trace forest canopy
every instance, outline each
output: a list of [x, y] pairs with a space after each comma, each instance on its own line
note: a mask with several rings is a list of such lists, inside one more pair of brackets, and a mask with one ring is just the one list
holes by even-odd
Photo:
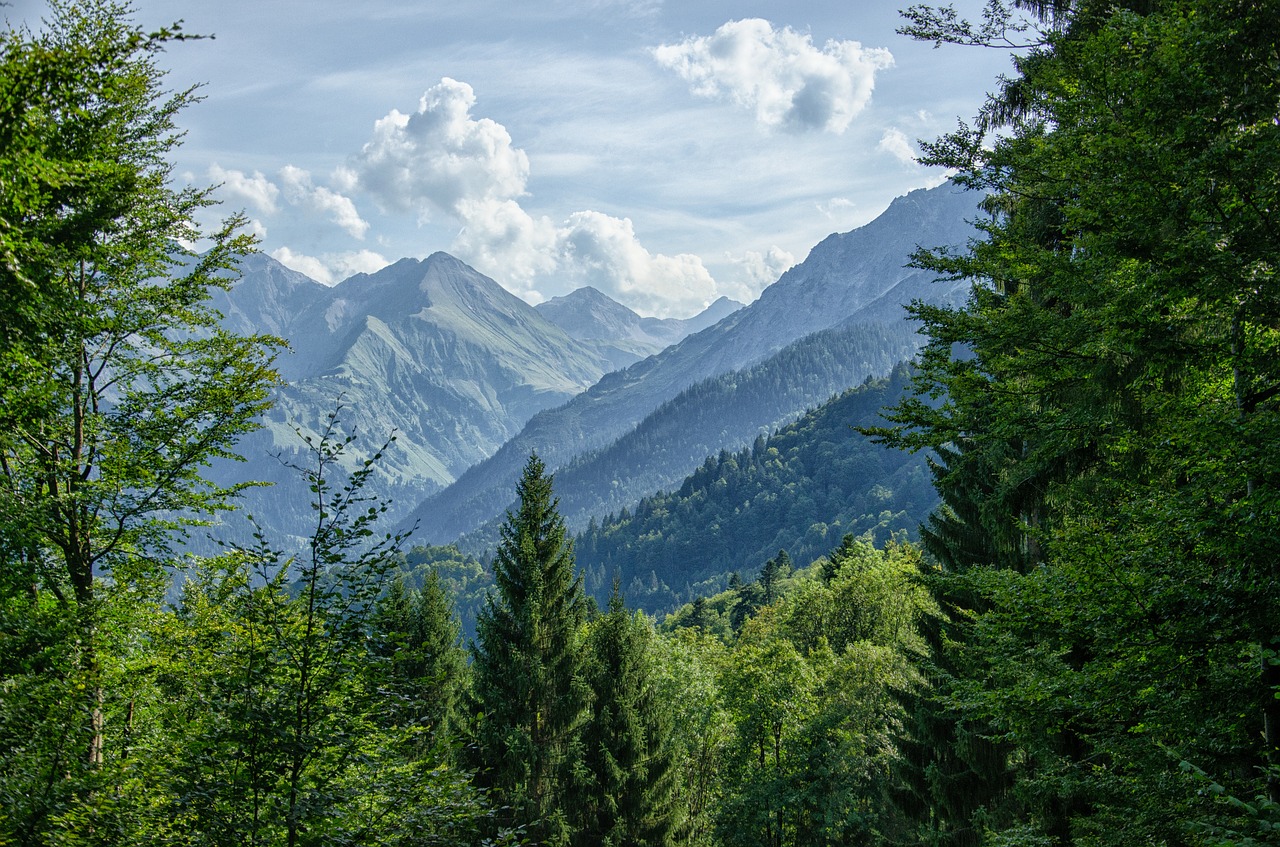
[[[993, 0], [975, 23], [945, 7], [911, 6], [902, 31], [938, 45], [1019, 48], [981, 115], [926, 147], [925, 160], [987, 196], [978, 238], [965, 249], [918, 251], [916, 265], [974, 285], [966, 305], [913, 307], [929, 342], [917, 363], [892, 375], [898, 399], [883, 426], [867, 425], [865, 407], [888, 390], [872, 382], [750, 451], [711, 459], [677, 491], [584, 535], [593, 557], [641, 526], [650, 551], [676, 550], [663, 508], [695, 528], [716, 484], [756, 510], [702, 555], [726, 580], [661, 621], [627, 610], [619, 583], [603, 609], [588, 596], [549, 470], [531, 455], [489, 564], [444, 548], [413, 548], [381, 527], [388, 508], [365, 488], [381, 451], [359, 462], [338, 403], [295, 467], [311, 494], [311, 521], [285, 542], [258, 534], [206, 558], [183, 555], [185, 538], [234, 506], [236, 492], [207, 482], [209, 462], [230, 458], [271, 397], [278, 339], [226, 333], [208, 302], [253, 246], [236, 215], [211, 232], [195, 224], [212, 203], [208, 189], [174, 187], [171, 161], [194, 90], [168, 91], [158, 61], [182, 30], [139, 31], [123, 5], [55, 0], [45, 30], [0, 33], [0, 630], [0, 844], [651, 845], [1266, 845], [1280, 834], [1280, 288], [1280, 5], [1270, 0]], [[906, 457], [840, 460], [833, 440], [856, 424], [882, 443], [925, 454], [940, 503], [910, 545], [876, 492], [855, 495], [829, 474], [910, 468]], [[455, 601], [479, 602], [474, 643], [463, 645]], [[798, 521], [806, 528], [790, 553], [774, 546]], [[923, 474], [902, 473], [913, 503]], [[682, 562], [699, 558], [680, 534]]]

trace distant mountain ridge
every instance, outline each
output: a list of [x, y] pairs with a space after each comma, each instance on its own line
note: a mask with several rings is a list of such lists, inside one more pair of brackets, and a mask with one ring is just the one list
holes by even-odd
[[535, 306], [541, 314], [575, 339], [596, 349], [619, 369], [659, 352], [691, 334], [714, 324], [727, 315], [741, 308], [742, 304], [723, 296], [696, 316], [686, 319], [663, 319], [641, 316], [589, 285]]
[[264, 480], [277, 484], [274, 490], [249, 492], [246, 507], [268, 525], [287, 528], [304, 512], [309, 498], [295, 490], [296, 475], [272, 456], [298, 462], [304, 436], [317, 437], [327, 414], [342, 402], [341, 428], [361, 435], [350, 461], [358, 461], [394, 432], [396, 439], [377, 466], [378, 494], [394, 498], [401, 513], [498, 448], [536, 412], [561, 403], [597, 381], [612, 365], [592, 348], [577, 341], [497, 283], [445, 253], [436, 253], [424, 260], [404, 259], [376, 273], [356, 275], [329, 289], [261, 254], [246, 258], [239, 283], [214, 299], [226, 325], [239, 331], [267, 331], [289, 340], [292, 349], [279, 357], [278, 367], [287, 384], [276, 391], [275, 404], [264, 416], [264, 428], [240, 443], [249, 465], [227, 464], [215, 468], [221, 481]]
[[[561, 406], [540, 412], [515, 436], [490, 457], [471, 468], [445, 490], [427, 499], [413, 512], [421, 540], [445, 544], [478, 527], [508, 507], [520, 467], [534, 450], [553, 471], [585, 454], [603, 449], [636, 427], [650, 412], [697, 382], [753, 366], [800, 338], [831, 328], [879, 325], [893, 336], [911, 339], [904, 349], [912, 353], [920, 343], [902, 308], [913, 299], [956, 304], [966, 296], [970, 285], [964, 282], [934, 283], [932, 274], [908, 267], [909, 257], [919, 247], [962, 245], [977, 235], [969, 221], [977, 216], [979, 196], [948, 183], [936, 188], [916, 190], [894, 201], [882, 215], [862, 228], [828, 237], [752, 303], [664, 351], [605, 377], [586, 391]], [[850, 385], [887, 373], [890, 364], [871, 364], [851, 377]], [[829, 394], [800, 401], [793, 415], [826, 399]], [[628, 492], [637, 498], [646, 492]]]
[[[724, 450], [735, 451], [795, 420], [799, 410], [816, 406], [858, 381], [860, 375], [888, 370], [914, 355], [916, 342], [912, 335], [885, 324], [859, 324], [828, 329], [805, 337], [760, 363], [694, 384], [647, 415], [641, 423], [607, 447], [577, 457], [554, 472], [561, 513], [572, 531], [582, 531], [590, 520], [633, 506], [639, 497], [671, 488], [708, 457]], [[459, 548], [478, 555], [496, 546], [499, 518], [494, 518], [456, 541]]]

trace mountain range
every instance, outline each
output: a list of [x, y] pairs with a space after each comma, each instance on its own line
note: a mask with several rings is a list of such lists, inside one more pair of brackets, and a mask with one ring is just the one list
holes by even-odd
[[693, 333], [711, 326], [732, 312], [742, 308], [742, 304], [722, 296], [699, 314], [689, 319], [642, 317], [596, 289], [589, 286], [536, 305], [537, 311], [576, 340], [594, 348], [617, 368], [623, 368], [639, 360], [659, 352]]
[[[809, 391], [792, 392], [784, 407], [773, 406], [754, 418], [739, 416], [732, 436], [683, 430], [714, 452], [722, 447], [736, 448], [849, 387], [888, 372], [896, 362], [912, 357], [921, 342], [903, 307], [910, 302], [957, 303], [968, 295], [969, 282], [937, 282], [932, 274], [908, 266], [916, 248], [962, 245], [977, 234], [970, 222], [978, 213], [978, 196], [947, 183], [932, 189], [920, 189], [897, 199], [874, 221], [850, 232], [831, 235], [814, 247], [805, 261], [787, 271], [754, 302], [655, 355], [608, 375], [563, 405], [538, 413], [493, 455], [467, 470], [455, 483], [424, 501], [409, 518], [420, 540], [441, 544], [473, 531], [503, 513], [512, 500], [515, 481], [527, 457], [534, 451], [553, 470], [614, 443], [642, 424], [650, 414], [698, 383], [756, 366], [792, 344], [829, 329], [883, 339], [878, 354], [847, 362], [836, 379], [812, 381]], [[660, 484], [675, 483], [702, 460], [700, 454], [665, 469]], [[621, 492], [621, 500], [636, 500], [655, 489], [634, 488]], [[617, 466], [610, 471], [615, 480], [628, 471]], [[803, 374], [787, 373], [790, 381], [803, 379]]]
[[444, 252], [412, 259], [326, 287], [259, 254], [245, 260], [240, 281], [215, 301], [229, 330], [275, 334], [290, 343], [277, 365], [285, 381], [260, 431], [240, 443], [248, 465], [223, 464], [214, 470], [219, 481], [263, 480], [276, 486], [247, 493], [245, 508], [270, 535], [289, 536], [305, 525], [309, 494], [289, 465], [305, 462], [305, 437], [316, 438], [338, 405], [339, 427], [358, 436], [347, 459], [349, 469], [370, 455], [394, 432], [376, 468], [373, 494], [394, 499], [391, 516], [423, 542], [448, 543], [485, 525], [510, 505], [518, 472], [533, 450], [565, 481], [579, 480], [571, 510], [575, 526], [679, 480], [710, 454], [739, 447], [915, 353], [919, 340], [902, 307], [913, 299], [953, 303], [967, 295], [968, 283], [938, 283], [906, 263], [917, 246], [960, 245], [972, 236], [978, 198], [948, 184], [902, 196], [868, 226], [828, 237], [746, 308], [722, 298], [693, 319], [645, 319], [592, 288], [532, 306]]
[[330, 413], [337, 411], [340, 431], [357, 435], [345, 458], [350, 471], [393, 435], [376, 468], [377, 495], [393, 500], [392, 516], [400, 515], [502, 445], [538, 411], [567, 401], [621, 363], [630, 363], [731, 311], [737, 304], [725, 300], [689, 320], [648, 320], [595, 292], [582, 292], [535, 308], [506, 291], [501, 285], [445, 253], [436, 253], [423, 260], [404, 259], [376, 273], [356, 275], [328, 288], [260, 253], [243, 261], [240, 280], [227, 292], [217, 291], [213, 304], [224, 316], [223, 326], [239, 333], [268, 333], [289, 342], [275, 364], [284, 380], [260, 429], [239, 444], [248, 464], [220, 463], [213, 471], [219, 482], [265, 481], [273, 487], [246, 492], [244, 507], [260, 523], [286, 536], [304, 521], [309, 499], [293, 466], [305, 461], [305, 439], [318, 440]]

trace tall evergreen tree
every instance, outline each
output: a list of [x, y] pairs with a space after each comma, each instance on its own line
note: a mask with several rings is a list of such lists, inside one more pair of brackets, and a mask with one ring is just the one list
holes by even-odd
[[763, 566], [759, 580], [762, 591], [763, 605], [771, 605], [777, 600], [780, 582], [790, 574], [792, 567], [790, 558], [784, 549], [780, 549], [776, 557], [769, 559]]
[[582, 734], [582, 762], [586, 784], [578, 797], [579, 812], [574, 842], [585, 847], [647, 847], [673, 844], [678, 822], [674, 798], [675, 778], [672, 755], [667, 743], [669, 727], [663, 704], [657, 700], [647, 647], [651, 632], [647, 624], [627, 613], [616, 587], [607, 612], [594, 624], [587, 645], [587, 676], [593, 696]]
[[490, 596], [478, 620], [473, 664], [474, 694], [477, 709], [476, 748], [481, 777], [512, 809], [517, 821], [547, 843], [567, 841], [568, 827], [564, 812], [570, 771], [577, 753], [578, 734], [589, 695], [582, 676], [579, 632], [586, 613], [581, 581], [575, 574], [572, 549], [546, 467], [534, 453], [528, 461], [516, 489], [519, 501], [515, 511], [507, 514], [493, 566], [496, 593]]
[[[1280, 485], [1274, 451], [1280, 435], [1280, 301], [1275, 296], [1280, 198], [1280, 77], [1274, 72], [1280, 17], [1275, 3], [1160, 0], [1016, 2], [1033, 13], [1027, 52], [977, 122], [928, 147], [926, 159], [958, 169], [960, 183], [989, 192], [986, 238], [962, 253], [924, 253], [920, 265], [977, 282], [966, 308], [917, 310], [931, 339], [922, 362], [920, 393], [940, 402], [900, 405], [903, 444], [950, 449], [939, 482], [949, 507], [925, 538], [949, 567], [971, 567], [969, 581], [947, 583], [975, 593], [966, 610], [976, 661], [950, 701], [1020, 744], [1018, 792], [1028, 803], [1019, 821], [999, 825], [1006, 839], [1058, 843], [1181, 843], [1210, 831], [1233, 843], [1273, 828], [1280, 788], [1280, 705], [1274, 647], [1280, 610], [1280, 576], [1271, 542], [1280, 532]], [[912, 8], [912, 33], [931, 40], [977, 43], [1010, 35], [1007, 4], [991, 3], [987, 25], [972, 28], [949, 9]], [[1211, 793], [1196, 773], [1213, 773], [1218, 785]], [[1214, 793], [1238, 802], [1214, 804]]]
[[405, 586], [403, 579], [396, 580], [380, 600], [374, 622], [375, 648], [387, 665], [381, 683], [394, 696], [386, 717], [395, 725], [415, 725], [425, 733], [421, 750], [447, 751], [446, 741], [456, 734], [460, 699], [467, 679], [466, 653], [461, 646], [460, 626], [437, 572], [431, 569], [420, 590]]

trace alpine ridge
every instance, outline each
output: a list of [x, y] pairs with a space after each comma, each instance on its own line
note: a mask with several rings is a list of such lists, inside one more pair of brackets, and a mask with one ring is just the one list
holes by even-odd
[[[501, 514], [509, 504], [516, 477], [528, 456], [535, 451], [552, 471], [595, 450], [599, 452], [638, 426], [651, 412], [697, 383], [759, 364], [787, 346], [814, 333], [837, 328], [850, 332], [883, 333], [895, 355], [870, 359], [841, 376], [841, 384], [814, 383], [812, 393], [795, 393], [787, 410], [768, 405], [766, 417], [736, 422], [741, 435], [722, 441], [715, 433], [695, 435], [713, 449], [734, 448], [867, 378], [886, 374], [893, 364], [914, 354], [920, 343], [903, 307], [914, 299], [956, 304], [968, 294], [968, 282], [935, 283], [933, 274], [908, 267], [910, 257], [919, 246], [962, 245], [977, 234], [970, 221], [978, 215], [979, 195], [946, 183], [936, 188], [917, 190], [895, 200], [883, 214], [860, 229], [830, 236], [815, 247], [805, 261], [786, 272], [754, 302], [657, 354], [606, 376], [586, 391], [562, 405], [539, 413], [493, 455], [469, 469], [445, 490], [426, 499], [411, 515], [422, 541], [447, 544]], [[700, 457], [663, 470], [663, 478], [676, 481], [698, 464]], [[626, 490], [624, 499], [636, 500], [650, 491]]]
[[270, 332], [290, 342], [276, 364], [287, 385], [280, 387], [262, 429], [240, 442], [248, 466], [225, 462], [214, 469], [220, 479], [268, 481], [276, 487], [247, 492], [245, 507], [266, 527], [286, 527], [308, 503], [305, 491], [297, 491], [297, 474], [285, 466], [300, 456], [304, 436], [315, 438], [330, 412], [341, 405], [340, 428], [359, 437], [350, 461], [360, 461], [392, 434], [396, 437], [377, 466], [377, 488], [401, 513], [501, 446], [537, 411], [560, 404], [597, 381], [612, 365], [592, 348], [572, 338], [502, 286], [449, 255], [437, 252], [424, 260], [404, 259], [374, 274], [358, 274], [329, 289], [261, 254], [245, 260], [242, 279], [215, 302], [228, 324], [242, 331]]
[[545, 317], [575, 339], [596, 349], [617, 368], [623, 368], [660, 351], [693, 333], [711, 326], [727, 315], [741, 308], [742, 304], [722, 296], [699, 314], [687, 319], [663, 319], [641, 316], [594, 288], [589, 286], [539, 304], [536, 308]]

